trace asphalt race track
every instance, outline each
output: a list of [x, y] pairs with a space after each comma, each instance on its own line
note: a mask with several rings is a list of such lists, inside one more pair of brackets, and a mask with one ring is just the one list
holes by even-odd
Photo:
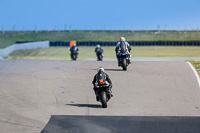
[[69, 116], [52, 116], [49, 122], [45, 128], [42, 132], [43, 133], [57, 133], [55, 132], [64, 133], [66, 132], [71, 133], [124, 133], [199, 133], [200, 117], [177, 117], [150, 116], [75, 116], [71, 115]]
[[[122, 68], [117, 66], [117, 62], [113, 61], [95, 62], [97, 61], [52, 61], [30, 60], [0, 60], [0, 133], [8, 133], [12, 132], [17, 133], [60, 132], [74, 132], [75, 127], [77, 132], [115, 132], [120, 131], [127, 132], [148, 132], [147, 128], [151, 125], [157, 126], [150, 131], [156, 130], [157, 132], [165, 130], [167, 132], [173, 131], [177, 133], [187, 131], [191, 133], [199, 131], [200, 127], [196, 126], [200, 124], [200, 89], [194, 73], [190, 67], [186, 62], [132, 62], [127, 71], [122, 71]], [[92, 89], [92, 80], [99, 66], [105, 67], [105, 73], [108, 73], [113, 83], [113, 93], [114, 97], [110, 100], [106, 109], [102, 108], [100, 103], [96, 102], [94, 93]], [[106, 125], [101, 124], [101, 126], [95, 125], [95, 120], [100, 123], [116, 121], [109, 128], [105, 129]], [[175, 125], [176, 130], [170, 130], [172, 125]], [[127, 127], [125, 131], [123, 127]], [[163, 123], [161, 125], [156, 123]], [[79, 131], [79, 126], [81, 127]], [[181, 128], [181, 130], [176, 128]]]

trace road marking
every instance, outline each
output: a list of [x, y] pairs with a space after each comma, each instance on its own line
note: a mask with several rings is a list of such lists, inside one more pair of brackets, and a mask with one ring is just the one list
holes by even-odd
[[190, 62], [187, 62], [192, 69], [197, 79], [199, 86], [200, 89], [200, 78], [196, 70]]

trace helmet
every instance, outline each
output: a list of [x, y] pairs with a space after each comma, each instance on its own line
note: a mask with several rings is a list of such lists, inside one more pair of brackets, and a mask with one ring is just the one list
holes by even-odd
[[125, 43], [125, 40], [126, 42], [125, 37], [120, 37], [120, 41], [124, 41]]
[[95, 46], [98, 48], [100, 48], [100, 45]]
[[104, 72], [104, 68], [100, 67], [98, 68], [98, 72], [102, 71], [103, 72]]

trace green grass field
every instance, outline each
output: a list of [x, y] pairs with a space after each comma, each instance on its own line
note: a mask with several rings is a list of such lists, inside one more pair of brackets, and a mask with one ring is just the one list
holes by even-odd
[[[196, 46], [183, 46], [185, 47], [179, 46], [135, 46], [137, 47], [132, 47], [132, 49], [131, 53], [132, 57], [199, 57], [200, 55], [200, 47]], [[49, 48], [42, 48], [27, 50], [19, 50], [15, 51], [5, 58], [10, 59], [32, 59], [51, 60], [70, 60], [70, 54], [69, 47], [51, 47]], [[79, 55], [78, 60], [84, 60], [85, 58], [92, 57], [96, 57], [96, 55], [94, 51], [95, 47], [90, 47], [83, 46], [79, 47]], [[102, 47], [104, 50], [104, 57], [116, 57], [115, 54], [115, 47]]]
[[121, 36], [124, 36], [127, 40], [128, 41], [156, 41], [160, 40], [165, 41], [165, 40], [174, 41], [181, 41], [196, 40], [200, 40], [200, 32], [196, 31], [162, 31], [158, 34], [157, 35], [157, 31], [70, 31], [50, 31], [52, 32], [44, 31], [38, 31], [37, 33], [33, 31], [12, 31], [14, 32], [9, 31], [5, 31], [5, 33], [0, 32], [0, 48], [4, 48], [10, 45], [15, 44], [16, 41], [47, 41], [45, 40], [54, 41], [69, 41], [73, 40], [82, 41], [118, 41]]

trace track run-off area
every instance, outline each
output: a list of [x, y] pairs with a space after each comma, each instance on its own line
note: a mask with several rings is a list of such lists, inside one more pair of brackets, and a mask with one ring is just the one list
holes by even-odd
[[[146, 121], [150, 121], [150, 126], [152, 121], [161, 122], [165, 123], [167, 120], [169, 128], [163, 127], [166, 131], [170, 128], [170, 120], [172, 125], [180, 122], [187, 123], [191, 128], [186, 127], [185, 131], [196, 132], [197, 128], [195, 124], [200, 123], [200, 90], [198, 81], [190, 65], [183, 61], [133, 61], [128, 67], [128, 71], [122, 71], [122, 68], [117, 66], [117, 61], [105, 61], [101, 62], [93, 61], [74, 61], [30, 60], [0, 60], [0, 132], [4, 133], [8, 133], [12, 132], [17, 133], [60, 132], [116, 132], [122, 132], [120, 126], [127, 127], [128, 131], [123, 130], [125, 132], [131, 132], [136, 131], [147, 132], [145, 128], [149, 127], [147, 122], [145, 127], [140, 128], [144, 117]], [[96, 101], [92, 83], [93, 78], [97, 71], [98, 67], [103, 67], [112, 80], [113, 86], [112, 90], [114, 97], [108, 103], [108, 108], [102, 108], [100, 103]], [[110, 128], [103, 125], [106, 121], [105, 120], [109, 121]], [[163, 130], [158, 128], [150, 130], [157, 130]], [[131, 125], [134, 119], [135, 125]], [[121, 120], [124, 123], [116, 123]], [[48, 126], [47, 122], [50, 122], [50, 126]], [[140, 120], [140, 124], [136, 123]], [[77, 129], [80, 125], [81, 129]], [[115, 121], [112, 126], [112, 121]], [[136, 127], [131, 129], [131, 126]], [[170, 130], [168, 132], [174, 132]], [[95, 123], [95, 121], [100, 123]], [[179, 128], [175, 126], [174, 128]]]

